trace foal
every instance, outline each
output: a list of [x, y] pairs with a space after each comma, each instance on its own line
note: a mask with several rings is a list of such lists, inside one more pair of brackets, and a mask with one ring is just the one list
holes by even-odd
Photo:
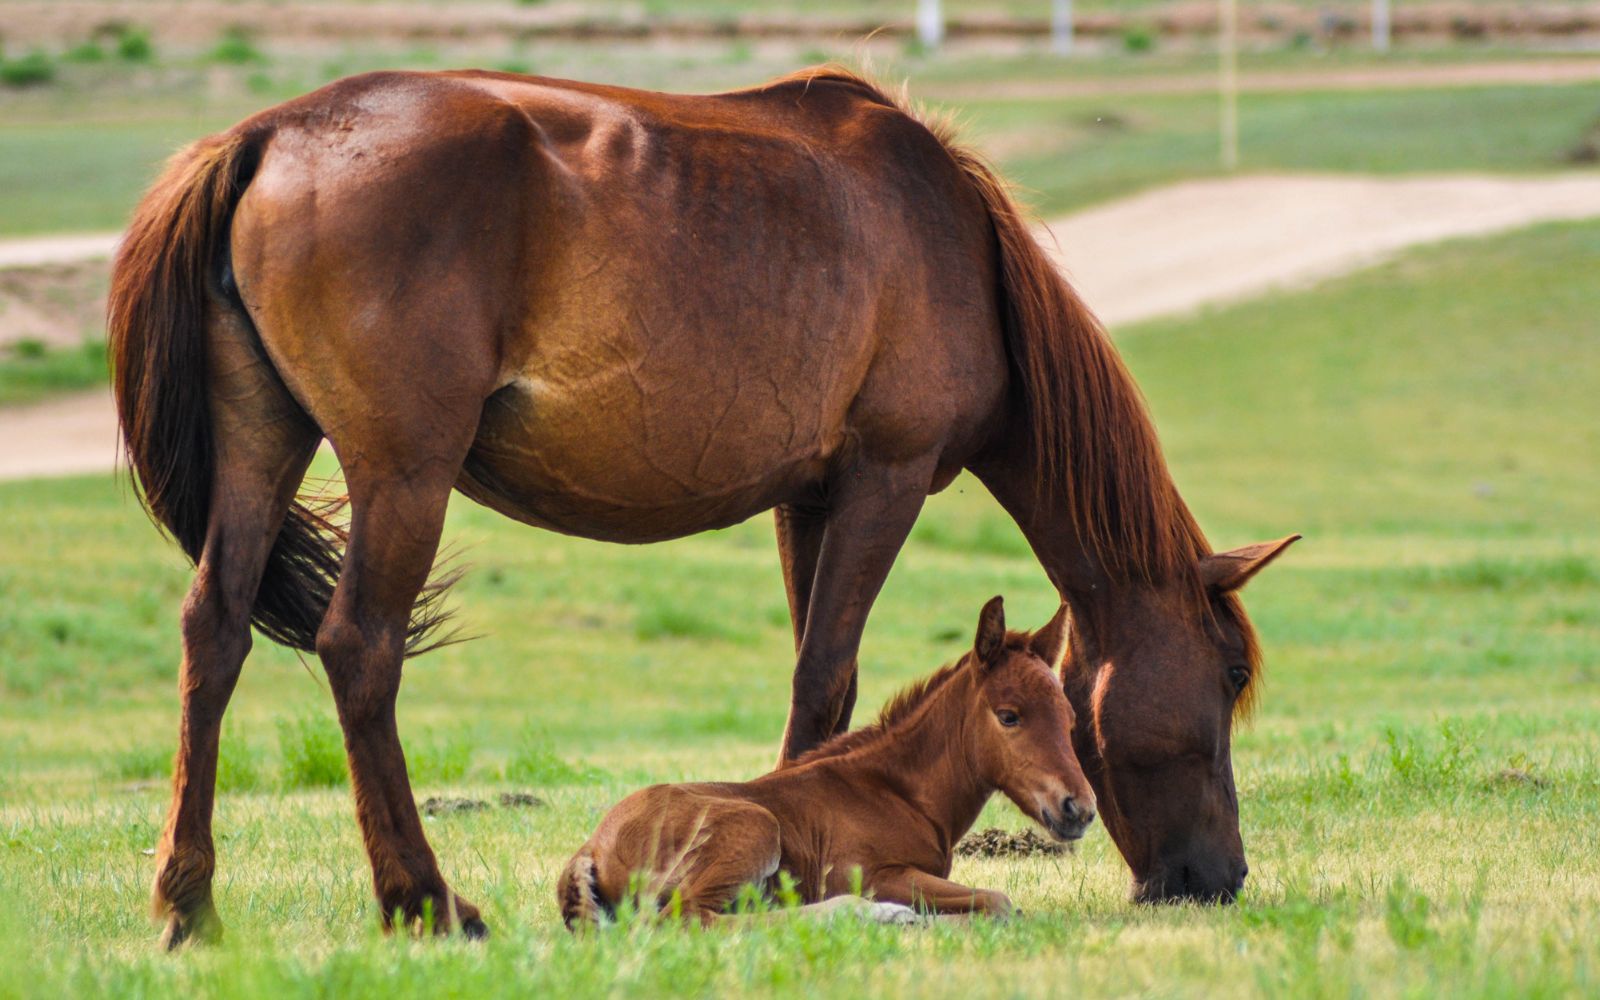
[[1006, 632], [1001, 597], [983, 607], [972, 651], [890, 701], [874, 725], [835, 737], [787, 766], [749, 782], [657, 785], [635, 792], [613, 808], [564, 870], [558, 884], [558, 902], [568, 927], [609, 918], [623, 899], [637, 892], [641, 906], [664, 909], [676, 892], [684, 914], [709, 924], [726, 911], [745, 885], [772, 892], [785, 871], [807, 905], [853, 892], [871, 892], [878, 900], [942, 912], [1008, 913], [1011, 901], [1001, 892], [967, 887], [948, 880], [954, 845], [973, 824], [992, 793], [998, 789], [1059, 840], [1078, 839], [1094, 816], [1095, 798], [1072, 747], [1074, 715], [1056, 672], [1068, 636], [1064, 611], [1036, 634]]

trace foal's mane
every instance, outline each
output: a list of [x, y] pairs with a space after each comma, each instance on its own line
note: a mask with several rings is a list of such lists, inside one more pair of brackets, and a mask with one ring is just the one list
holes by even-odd
[[[1199, 561], [1213, 550], [1172, 480], [1142, 394], [1100, 322], [1037, 243], [1026, 215], [1003, 180], [975, 150], [960, 143], [952, 119], [916, 108], [903, 87], [892, 94], [864, 76], [836, 64], [802, 70], [765, 85], [830, 83], [852, 88], [871, 101], [899, 111], [923, 125], [941, 144], [987, 207], [999, 247], [1002, 315], [1012, 372], [1022, 396], [1035, 466], [1035, 490], [1042, 503], [1061, 507], [1108, 575], [1121, 582], [1174, 583], [1189, 593], [1202, 614], [1230, 620], [1241, 633], [1253, 678], [1260, 672], [1255, 634], [1235, 593], [1208, 595], [1198, 576]], [[1248, 713], [1256, 687], [1253, 683], [1239, 700], [1237, 712]]]
[[[794, 760], [792, 766], [820, 759], [841, 756], [883, 741], [898, 731], [953, 678], [969, 665], [971, 652], [943, 666], [930, 675], [906, 686], [888, 700], [873, 723], [832, 737]], [[1003, 642], [1004, 649], [1015, 651], [1026, 649], [1031, 636], [1030, 632], [1008, 631]]]
[[841, 756], [882, 741], [908, 720], [941, 688], [967, 664], [968, 657], [965, 655], [952, 663], [943, 666], [930, 675], [909, 685], [898, 692], [886, 703], [873, 723], [834, 736], [794, 760], [792, 766], [808, 763], [819, 759]]

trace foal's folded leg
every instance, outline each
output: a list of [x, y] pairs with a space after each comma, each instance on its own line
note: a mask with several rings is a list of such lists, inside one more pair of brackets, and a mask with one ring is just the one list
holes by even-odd
[[797, 907], [753, 914], [721, 914], [716, 917], [716, 925], [732, 927], [786, 923], [795, 919], [806, 919], [827, 921], [843, 917], [860, 919], [867, 922], [894, 925], [926, 924], [926, 918], [910, 907], [896, 903], [877, 901], [858, 896], [844, 895]]
[[880, 871], [873, 878], [871, 888], [879, 899], [915, 907], [942, 915], [951, 914], [981, 914], [999, 917], [1011, 916], [1016, 910], [1008, 896], [997, 891], [968, 887], [914, 868], [903, 867]]

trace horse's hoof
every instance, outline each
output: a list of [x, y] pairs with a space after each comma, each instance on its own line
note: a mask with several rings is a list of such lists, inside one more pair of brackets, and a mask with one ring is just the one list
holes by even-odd
[[486, 923], [478, 916], [470, 916], [461, 921], [461, 933], [465, 939], [474, 941], [485, 940], [489, 937], [489, 929]]
[[187, 946], [214, 944], [222, 938], [222, 925], [213, 908], [209, 905], [188, 915], [182, 915], [176, 912], [169, 914], [160, 938], [161, 946], [165, 951], [172, 952]]
[[918, 925], [925, 922], [925, 918], [913, 908], [901, 904], [886, 902], [871, 902], [863, 912], [866, 919], [875, 923], [898, 926]]

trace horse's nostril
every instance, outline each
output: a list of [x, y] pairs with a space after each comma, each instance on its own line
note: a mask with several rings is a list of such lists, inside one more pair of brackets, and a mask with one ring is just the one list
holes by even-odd
[[1242, 862], [1238, 878], [1239, 883], [1242, 885], [1248, 876], [1250, 870], [1248, 864]]
[[1094, 808], [1081, 805], [1076, 797], [1068, 796], [1062, 802], [1062, 813], [1070, 822], [1087, 825], [1095, 816]]

